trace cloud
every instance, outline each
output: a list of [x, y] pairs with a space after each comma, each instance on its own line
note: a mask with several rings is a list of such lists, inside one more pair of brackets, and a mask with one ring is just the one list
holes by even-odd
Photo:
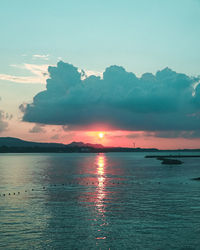
[[44, 125], [39, 124], [35, 124], [32, 129], [29, 130], [30, 133], [45, 133], [46, 132], [44, 128], [43, 129]]
[[49, 54], [45, 55], [36, 54], [32, 56], [34, 59], [38, 59], [49, 60], [49, 55], [47, 55]]
[[[18, 76], [6, 74], [0, 74], [0, 80], [9, 81], [19, 83], [27, 83], [36, 84], [34, 83], [46, 84], [46, 81], [49, 76], [48, 70], [49, 64], [44, 64], [40, 65], [36, 64], [31, 64], [26, 63], [22, 64], [18, 64], [20, 65], [12, 64], [9, 66], [29, 71], [32, 75], [33, 76]], [[81, 74], [81, 79], [84, 79], [92, 75], [96, 76], [100, 76], [102, 79], [103, 74], [102, 72], [89, 70], [84, 70], [84, 71], [79, 69], [79, 71]], [[36, 56], [43, 56], [41, 55], [33, 55]]]
[[194, 131], [163, 131], [149, 132], [145, 133], [145, 136], [157, 137], [164, 138], [183, 138], [187, 139], [200, 138], [200, 130], [196, 130]]
[[84, 70], [85, 74], [85, 78], [82, 79], [84, 79], [90, 76], [95, 75], [93, 76], [98, 76], [102, 78], [103, 78], [103, 72], [90, 70]]
[[1, 110], [0, 111], [0, 133], [6, 130], [8, 126], [8, 123], [6, 122], [7, 116], [8, 118], [10, 117]]
[[29, 71], [35, 75], [41, 77], [48, 76], [48, 69], [49, 65], [47, 64], [38, 65], [36, 64], [30, 64], [27, 63], [23, 64], [24, 69], [28, 70]]
[[98, 125], [118, 129], [134, 131], [199, 131], [200, 125], [200, 86], [198, 77], [192, 77], [178, 73], [168, 68], [159, 71], [154, 75], [150, 73], [145, 73], [139, 79], [133, 72], [128, 72], [122, 67], [114, 65], [107, 68], [104, 72], [102, 77], [91, 75], [82, 79], [84, 72], [79, 72], [78, 68], [70, 64], [59, 61], [56, 67], [49, 66], [48, 70], [50, 79], [47, 79], [46, 90], [39, 93], [35, 96], [32, 104], [21, 105], [20, 109], [24, 112], [23, 121], [47, 124], [64, 125], [68, 129], [95, 129]]
[[133, 139], [141, 137], [146, 136], [146, 133], [144, 132], [138, 132], [134, 133], [130, 133], [126, 135], [126, 138], [131, 139]]
[[26, 63], [22, 65], [12, 65], [10, 66], [14, 67], [27, 70], [28, 71], [33, 75], [31, 76], [17, 76], [6, 74], [0, 74], [0, 80], [11, 81], [11, 82], [22, 83], [36, 83], [45, 84], [48, 77], [48, 69], [49, 65], [45, 64], [41, 65], [33, 64], [28, 64]]
[[11, 82], [22, 83], [41, 83], [41, 79], [37, 77], [21, 76], [16, 76], [5, 74], [0, 74], [0, 80], [11, 81]]
[[58, 138], [59, 140], [59, 134], [56, 134], [52, 136], [51, 139], [57, 140]]

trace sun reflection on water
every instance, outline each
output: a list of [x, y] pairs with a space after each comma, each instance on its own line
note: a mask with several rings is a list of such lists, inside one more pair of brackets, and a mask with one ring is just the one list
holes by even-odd
[[98, 155], [97, 162], [98, 168], [97, 169], [97, 173], [99, 176], [103, 176], [104, 174], [105, 160], [105, 156], [103, 155]]
[[103, 200], [105, 196], [105, 178], [104, 174], [105, 170], [105, 162], [106, 160], [104, 155], [98, 155], [97, 162], [97, 167], [98, 165], [97, 172], [98, 179], [97, 194], [97, 207], [102, 209], [98, 210], [101, 212], [103, 212], [102, 207], [104, 206], [103, 201]]
[[[101, 224], [98, 226], [102, 227], [106, 225], [107, 225], [105, 213], [105, 207], [106, 189], [105, 191], [106, 185], [105, 169], [106, 167], [106, 158], [104, 154], [101, 154], [97, 156], [96, 164], [97, 162], [97, 169], [96, 171], [98, 183], [97, 185], [96, 208], [98, 212], [99, 216], [101, 216]], [[101, 235], [101, 237], [96, 237], [97, 241], [98, 240], [106, 239], [105, 235]], [[99, 228], [98, 232], [101, 232], [102, 230], [103, 229]]]

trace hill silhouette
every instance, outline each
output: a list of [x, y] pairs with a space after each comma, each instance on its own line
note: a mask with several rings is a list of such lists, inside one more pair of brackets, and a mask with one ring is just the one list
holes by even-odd
[[80, 142], [73, 142], [69, 144], [55, 143], [45, 143], [28, 141], [22, 140], [18, 138], [8, 137], [0, 137], [0, 153], [36, 153], [49, 152], [54, 153], [52, 152], [59, 153], [71, 153], [76, 152], [85, 153], [92, 152], [90, 153], [109, 152], [153, 152], [158, 151], [158, 149], [152, 148], [137, 148], [115, 147], [104, 147], [104, 146], [100, 144], [96, 144]]

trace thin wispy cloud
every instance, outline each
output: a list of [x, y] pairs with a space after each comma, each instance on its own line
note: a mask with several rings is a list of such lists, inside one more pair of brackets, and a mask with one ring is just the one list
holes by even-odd
[[32, 84], [36, 83], [45, 84], [48, 77], [48, 64], [44, 64], [42, 65], [23, 63], [25, 64], [20, 65], [16, 65], [14, 64], [10, 65], [10, 66], [25, 70], [26, 70], [33, 75], [29, 76], [19, 76], [7, 74], [0, 74], [0, 80], [8, 81], [12, 82], [21, 83], [28, 83]]
[[40, 77], [45, 77], [45, 79], [47, 78], [48, 74], [48, 69], [49, 65], [47, 64], [39, 65], [35, 64], [31, 64], [25, 63], [24, 66], [25, 69], [29, 71], [35, 75], [36, 75]]
[[36, 54], [32, 56], [34, 60], [35, 59], [38, 59], [49, 60], [49, 55], [48, 54], [46, 55]]
[[0, 74], [0, 80], [2, 80], [18, 83], [42, 83], [42, 82], [41, 78], [37, 77], [16, 76], [5, 74]]

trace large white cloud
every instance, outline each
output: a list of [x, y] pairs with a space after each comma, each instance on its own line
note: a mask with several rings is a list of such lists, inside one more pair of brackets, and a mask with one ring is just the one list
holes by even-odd
[[190, 77], [185, 74], [177, 73], [168, 68], [159, 71], [154, 75], [150, 73], [145, 73], [139, 79], [134, 73], [128, 72], [122, 67], [116, 66], [109, 66], [105, 71], [102, 78], [92, 75], [83, 79], [84, 72], [70, 64], [59, 61], [56, 67], [49, 66], [48, 70], [50, 78], [47, 81], [46, 90], [39, 93], [35, 96], [32, 104], [21, 105], [21, 109], [24, 113], [23, 120], [28, 122], [32, 122], [46, 124], [68, 125], [71, 129], [85, 128], [94, 124], [106, 124], [114, 128], [127, 130], [166, 131], [198, 131], [200, 127], [200, 86], [198, 83], [200, 79], [196, 77]]

